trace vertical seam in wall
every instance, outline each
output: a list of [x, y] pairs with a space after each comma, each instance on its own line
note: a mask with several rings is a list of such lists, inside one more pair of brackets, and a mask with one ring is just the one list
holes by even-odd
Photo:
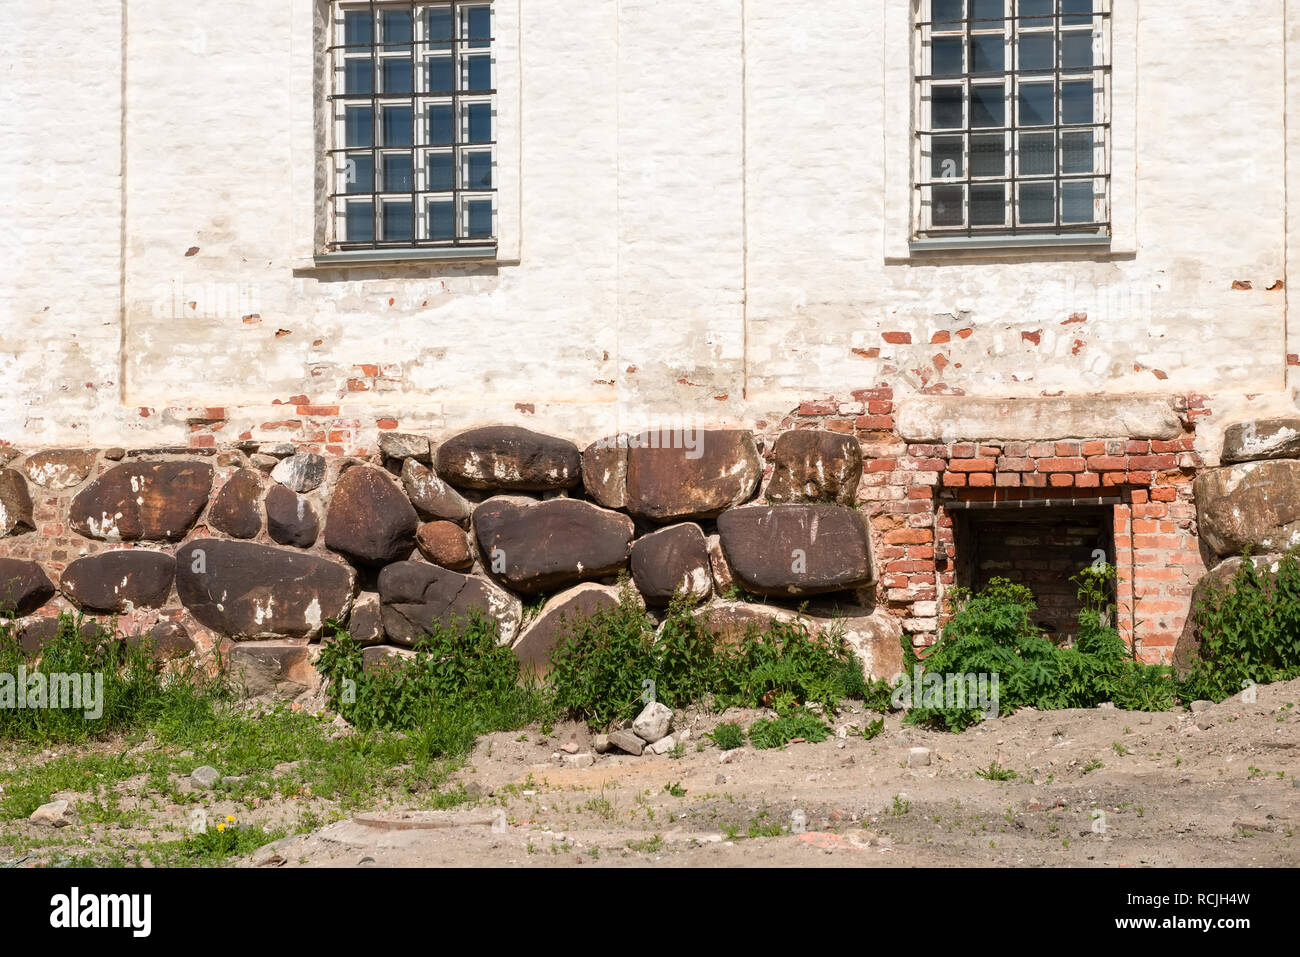
[[1283, 64], [1282, 84], [1283, 100], [1282, 121], [1283, 143], [1283, 261], [1282, 265], [1284, 310], [1282, 334], [1283, 346], [1283, 391], [1290, 387], [1289, 344], [1289, 333], [1290, 315], [1289, 302], [1290, 286], [1288, 270], [1291, 240], [1289, 229], [1289, 184], [1290, 176], [1288, 127], [1289, 109], [1289, 33], [1290, 13], [1294, 0], [1285, 0], [1282, 13], [1283, 19], [1282, 39], [1283, 45]]
[[127, 43], [128, 0], [121, 0], [119, 111], [119, 348], [118, 367], [120, 404], [125, 406], [127, 402], [127, 366], [126, 351], [127, 343], [126, 268], [127, 212], [127, 72], [128, 65]]
[[616, 433], [622, 431], [624, 393], [627, 386], [625, 369], [621, 334], [623, 321], [621, 247], [622, 226], [621, 207], [622, 188], [621, 169], [621, 41], [619, 4], [613, 4], [614, 27], [615, 135], [615, 283], [615, 312], [614, 316], [615, 350], [615, 377], [618, 384], [618, 407], [615, 412], [615, 423], [612, 431]]
[[741, 299], [742, 321], [742, 399], [748, 400], [748, 251], [749, 247], [748, 226], [748, 174], [747, 151], [748, 144], [747, 127], [747, 0], [740, 0], [740, 46], [741, 68], [740, 72], [741, 94], [741, 168], [742, 280]]

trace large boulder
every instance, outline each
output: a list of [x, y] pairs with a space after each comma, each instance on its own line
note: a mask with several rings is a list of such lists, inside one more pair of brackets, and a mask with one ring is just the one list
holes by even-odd
[[587, 447], [581, 454], [581, 468], [583, 483], [588, 495], [601, 506], [612, 509], [624, 508], [627, 504], [627, 436], [623, 435], [600, 440]]
[[77, 559], [70, 563], [61, 576], [60, 587], [64, 595], [81, 610], [119, 614], [140, 607], [160, 607], [166, 603], [172, 587], [176, 565], [174, 558], [164, 553], [135, 549], [125, 549], [106, 552]]
[[33, 507], [27, 485], [21, 474], [14, 469], [0, 468], [0, 537], [34, 530]]
[[462, 571], [473, 566], [474, 558], [466, 533], [458, 524], [446, 521], [435, 521], [422, 524], [417, 530], [416, 541], [419, 551], [429, 562], [446, 568]]
[[327, 547], [362, 565], [383, 565], [408, 558], [414, 548], [418, 517], [410, 502], [386, 472], [372, 467], [353, 467], [344, 472], [337, 481], [327, 513], [324, 541]]
[[236, 538], [247, 539], [255, 537], [262, 528], [262, 515], [260, 499], [262, 486], [261, 473], [254, 469], [243, 468], [236, 471], [223, 485], [214, 499], [208, 515], [208, 524], [219, 531]]
[[751, 498], [762, 475], [762, 465], [752, 433], [740, 430], [681, 430], [645, 433], [628, 439], [626, 489], [628, 511], [635, 516], [658, 523], [713, 517]]
[[146, 461], [125, 463], [109, 469], [80, 491], [72, 501], [69, 516], [73, 529], [87, 537], [108, 541], [179, 541], [185, 537], [207, 504], [213, 478], [213, 468], [209, 463], [192, 461]]
[[388, 640], [398, 645], [413, 646], [421, 636], [429, 632], [435, 621], [445, 626], [456, 619], [464, 621], [477, 612], [498, 622], [500, 643], [509, 644], [517, 636], [523, 608], [518, 599], [489, 582], [426, 563], [405, 561], [391, 564], [380, 571], [377, 582], [384, 630]]
[[179, 623], [168, 621], [160, 621], [145, 631], [127, 636], [125, 640], [132, 646], [142, 646], [154, 659], [162, 661], [186, 657], [194, 651], [196, 646], [187, 629]]
[[294, 492], [288, 487], [276, 484], [268, 491], [265, 501], [268, 535], [275, 543], [301, 548], [310, 548], [315, 542], [319, 533], [319, 519], [311, 502], [304, 496]]
[[775, 606], [723, 600], [700, 608], [693, 615], [720, 645], [736, 646], [752, 631], [762, 634], [771, 629], [775, 622], [790, 625], [802, 622], [812, 634], [841, 636], [862, 664], [864, 677], [870, 680], [893, 680], [903, 672], [902, 629], [898, 619], [883, 609], [872, 609], [850, 606], [839, 613], [820, 615], [801, 615], [793, 611]]
[[231, 648], [226, 659], [229, 670], [236, 682], [249, 697], [260, 697], [284, 700], [290, 700], [320, 687], [320, 677], [312, 662], [310, 648], [303, 642], [273, 641], [268, 642], [241, 643]]
[[[1208, 595], [1226, 588], [1238, 572], [1246, 558], [1233, 556], [1215, 565], [1204, 574], [1193, 589], [1183, 627], [1173, 652], [1171, 663], [1180, 676], [1185, 676], [1199, 656], [1203, 636], [1196, 622], [1196, 611]], [[1276, 574], [1285, 556], [1277, 554], [1266, 554], [1249, 557], [1257, 573], [1267, 579]]]
[[427, 521], [449, 521], [468, 526], [473, 507], [469, 502], [435, 473], [414, 459], [407, 459], [401, 468], [400, 478], [407, 495], [420, 518]]
[[768, 500], [775, 503], [798, 502], [826, 502], [850, 506], [855, 499], [863, 468], [863, 458], [860, 445], [854, 436], [828, 431], [808, 429], [787, 431], [778, 436], [773, 449], [773, 473], [766, 492]]
[[669, 604], [677, 590], [694, 601], [706, 599], [712, 591], [712, 576], [706, 540], [699, 524], [683, 523], [658, 530], [635, 540], [631, 550], [631, 565], [633, 580], [637, 589], [649, 604], [661, 606]]
[[513, 645], [513, 649], [524, 671], [539, 675], [549, 672], [551, 665], [551, 655], [558, 641], [571, 633], [584, 621], [599, 612], [612, 610], [619, 604], [620, 596], [618, 588], [594, 583], [584, 583], [559, 594], [546, 603], [537, 616], [527, 625]]
[[634, 530], [633, 522], [627, 516], [581, 501], [563, 498], [540, 502], [512, 497], [494, 497], [475, 508], [473, 523], [483, 564], [511, 589], [527, 594], [550, 591], [617, 573], [626, 566]]
[[55, 593], [55, 587], [48, 576], [37, 562], [19, 559], [0, 557], [0, 617], [27, 615], [45, 604]]
[[78, 485], [88, 477], [94, 466], [97, 453], [93, 450], [71, 449], [53, 449], [34, 453], [25, 460], [24, 469], [29, 479], [36, 485], [53, 490], [64, 490]]
[[1204, 472], [1197, 476], [1193, 484], [1200, 537], [1215, 554], [1221, 557], [1250, 551], [1263, 552], [1281, 552], [1300, 544], [1300, 459], [1278, 459], [1237, 464]]
[[496, 426], [470, 430], [453, 437], [437, 449], [437, 473], [452, 484], [463, 488], [526, 491], [541, 491], [573, 487], [581, 481], [579, 450], [572, 442], [514, 426]]
[[237, 639], [290, 638], [314, 638], [320, 635], [326, 620], [346, 620], [355, 593], [356, 573], [351, 567], [316, 556], [254, 543], [213, 539], [195, 539], [177, 551], [176, 586], [181, 601], [200, 623], [219, 633]]
[[865, 586], [873, 581], [873, 564], [867, 525], [858, 511], [840, 506], [787, 504], [771, 506], [756, 506], [731, 510], [718, 517], [718, 529], [723, 549], [735, 579], [749, 592], [773, 597], [810, 595]]
[[1226, 464], [1257, 460], [1300, 457], [1300, 417], [1286, 416], [1245, 421], [1228, 426], [1225, 431], [1221, 461]]

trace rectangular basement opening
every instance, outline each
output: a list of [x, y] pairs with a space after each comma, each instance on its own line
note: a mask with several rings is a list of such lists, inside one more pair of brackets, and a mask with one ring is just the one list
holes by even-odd
[[1030, 588], [1039, 606], [1033, 620], [1044, 632], [1058, 641], [1072, 640], [1077, 630], [1077, 615], [1082, 607], [1070, 578], [1093, 563], [1099, 553], [1114, 565], [1113, 507], [1119, 500], [1092, 499], [1062, 502], [1058, 500], [947, 503], [953, 516], [956, 584], [977, 591], [986, 586], [991, 578], [1002, 577]]

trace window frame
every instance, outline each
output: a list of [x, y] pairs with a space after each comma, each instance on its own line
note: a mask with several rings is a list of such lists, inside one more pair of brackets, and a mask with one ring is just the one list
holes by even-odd
[[1000, 232], [970, 235], [964, 226], [947, 235], [924, 235], [920, 204], [922, 151], [919, 143], [922, 120], [920, 70], [924, 54], [919, 26], [929, 9], [929, 0], [884, 0], [883, 58], [885, 67], [884, 142], [885, 165], [884, 260], [904, 262], [928, 254], [1036, 249], [1061, 255], [1132, 255], [1136, 249], [1135, 194], [1136, 174], [1136, 4], [1106, 1], [1108, 29], [1103, 31], [1109, 79], [1108, 114], [1100, 118], [1108, 123], [1107, 172], [1109, 176], [1109, 233], [1017, 229], [1013, 234], [1009, 225]]
[[[519, 22], [520, 0], [477, 0], [493, 7], [492, 40], [494, 98], [492, 135], [495, 238], [481, 242], [467, 236], [454, 244], [396, 240], [357, 247], [336, 239], [340, 214], [335, 208], [338, 177], [334, 149], [341, 148], [342, 125], [336, 116], [334, 47], [339, 41], [343, 8], [370, 8], [370, 0], [293, 0], [293, 107], [290, 117], [294, 204], [294, 270], [404, 263], [481, 261], [515, 265], [519, 260], [521, 240], [520, 153], [520, 53]], [[426, 84], [414, 74], [430, 56], [418, 41], [423, 26], [417, 26], [412, 86], [418, 92]], [[374, 0], [375, 9], [411, 10], [411, 0]], [[417, 92], [403, 95], [415, 110], [429, 95]], [[413, 170], [411, 187], [422, 186], [428, 170]], [[377, 226], [382, 213], [378, 200], [388, 194], [376, 193], [372, 220]], [[388, 196], [389, 200], [412, 202], [410, 191]], [[427, 146], [406, 148], [409, 155], [424, 157]], [[478, 193], [455, 192], [456, 202]], [[423, 202], [425, 190], [419, 189], [415, 202]], [[370, 152], [376, 157], [384, 148], [377, 145]], [[478, 94], [462, 94], [478, 101]]]

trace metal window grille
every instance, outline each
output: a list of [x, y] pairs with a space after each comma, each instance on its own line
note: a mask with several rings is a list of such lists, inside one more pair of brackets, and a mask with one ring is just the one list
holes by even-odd
[[496, 63], [492, 4], [483, 0], [445, 0], [437, 3], [385, 2], [333, 2], [330, 46], [332, 138], [329, 151], [332, 168], [332, 250], [391, 249], [495, 246], [497, 234]]
[[1110, 92], [1110, 0], [921, 0], [917, 25], [914, 156], [917, 234], [924, 238], [1110, 233], [1109, 116]]

